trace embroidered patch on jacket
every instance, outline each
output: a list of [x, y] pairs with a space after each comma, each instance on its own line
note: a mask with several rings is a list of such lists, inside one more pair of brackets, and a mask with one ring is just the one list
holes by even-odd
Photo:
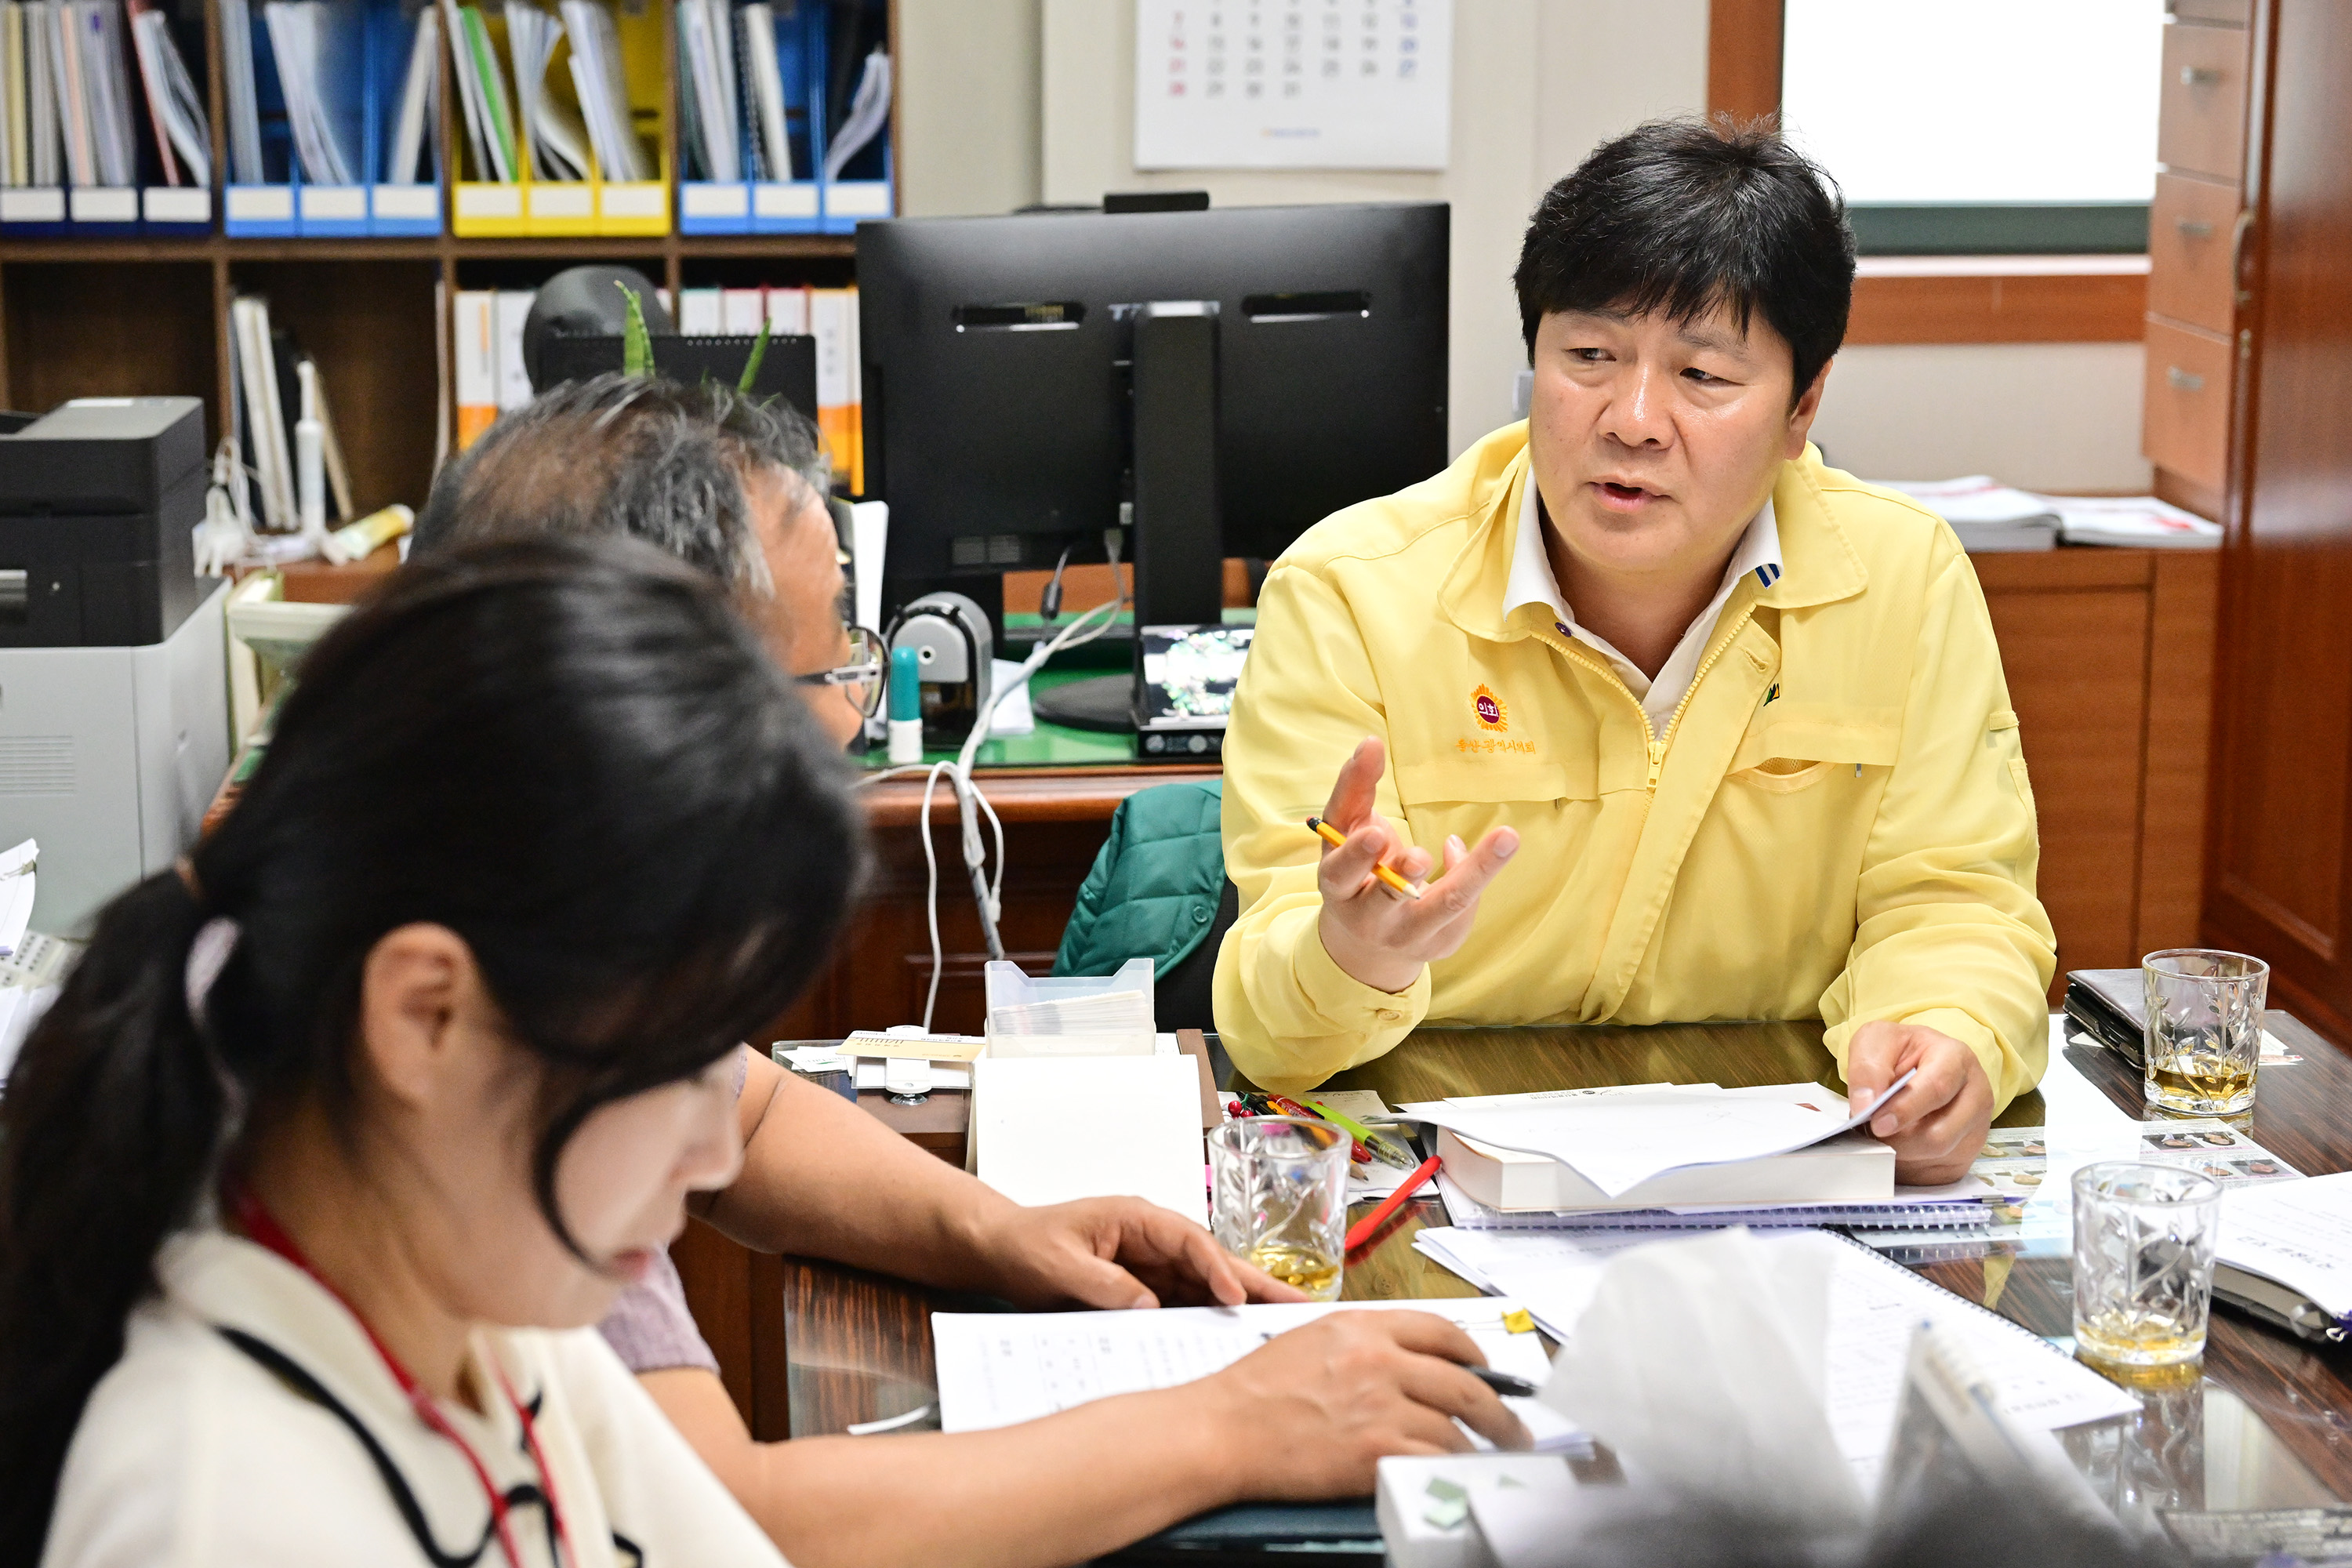
[[1507, 710], [1502, 701], [1483, 683], [1473, 692], [1473, 706], [1480, 729], [1492, 731], [1506, 731], [1507, 728]]
[[1777, 700], [1780, 694], [1780, 685], [1775, 681], [1769, 689], [1760, 706], [1769, 704]]

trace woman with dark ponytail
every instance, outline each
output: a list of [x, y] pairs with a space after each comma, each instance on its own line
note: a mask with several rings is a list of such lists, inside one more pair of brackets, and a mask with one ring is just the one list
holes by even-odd
[[834, 760], [792, 690], [711, 587], [641, 545], [545, 540], [461, 550], [411, 567], [318, 646], [241, 802], [189, 860], [110, 904], [62, 995], [28, 1040], [0, 1106], [0, 1563], [665, 1564], [781, 1561], [588, 1326], [679, 1229], [688, 1193], [725, 1185], [740, 1162], [733, 1101], [738, 1042], [784, 1007], [821, 962], [859, 869], [862, 837]]

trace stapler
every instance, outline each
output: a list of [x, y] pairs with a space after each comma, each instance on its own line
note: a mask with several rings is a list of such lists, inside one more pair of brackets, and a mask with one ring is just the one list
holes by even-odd
[[959, 593], [941, 591], [926, 595], [908, 604], [889, 630], [887, 640], [891, 649], [912, 648], [918, 663], [924, 745], [934, 750], [961, 745], [991, 696], [993, 651], [988, 616], [973, 600]]

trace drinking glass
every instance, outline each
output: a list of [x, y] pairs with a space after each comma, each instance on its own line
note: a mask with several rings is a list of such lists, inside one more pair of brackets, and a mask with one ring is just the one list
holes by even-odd
[[1336, 1300], [1340, 1291], [1347, 1216], [1347, 1184], [1350, 1142], [1349, 1135], [1329, 1124], [1298, 1119], [1252, 1117], [1229, 1121], [1210, 1133], [1213, 1234], [1224, 1248], [1317, 1300]]
[[2074, 1324], [2078, 1351], [2088, 1359], [2135, 1370], [2177, 1366], [2200, 1359], [2205, 1345], [2218, 1237], [2221, 1187], [2213, 1179], [2183, 1168], [2126, 1162], [2105, 1162], [2085, 1166], [2074, 1176]]
[[2149, 953], [2142, 961], [2145, 1004], [2145, 1101], [2161, 1111], [2200, 1117], [2232, 1115], [2251, 1110], [2254, 1100], [2268, 973], [2268, 964], [2244, 954], [2214, 950], [2179, 949]]

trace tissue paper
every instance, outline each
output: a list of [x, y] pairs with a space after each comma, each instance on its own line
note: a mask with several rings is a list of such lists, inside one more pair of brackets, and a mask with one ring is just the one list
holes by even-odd
[[1706, 1500], [1764, 1523], [1824, 1536], [1857, 1534], [1865, 1523], [1864, 1500], [1825, 1415], [1823, 1395], [1830, 1282], [1840, 1242], [1819, 1235], [1761, 1242], [1742, 1228], [1700, 1238], [1635, 1247], [1612, 1260], [1543, 1389], [1542, 1398], [1610, 1446], [1634, 1481]]

